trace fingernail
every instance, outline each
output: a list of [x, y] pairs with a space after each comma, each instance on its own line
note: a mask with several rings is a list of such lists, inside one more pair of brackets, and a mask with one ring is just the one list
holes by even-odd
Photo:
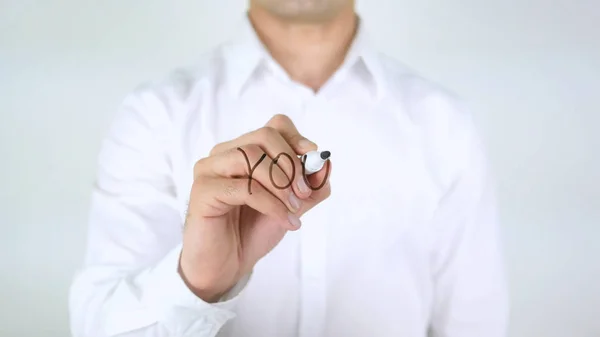
[[292, 207], [294, 212], [298, 211], [299, 210], [301, 206], [301, 202], [295, 195], [293, 191], [291, 191], [289, 197], [289, 201]]
[[310, 192], [310, 189], [304, 179], [304, 177], [301, 177], [298, 182], [297, 184], [298, 188], [299, 189], [301, 193], [305, 194]]
[[299, 146], [304, 149], [308, 149], [314, 147], [316, 147], [316, 144], [312, 142], [307, 139], [303, 138], [305, 139], [301, 139], [298, 143]]
[[290, 223], [293, 226], [297, 228], [301, 226], [301, 222], [299, 218], [295, 215], [291, 213], [288, 214], [288, 219]]

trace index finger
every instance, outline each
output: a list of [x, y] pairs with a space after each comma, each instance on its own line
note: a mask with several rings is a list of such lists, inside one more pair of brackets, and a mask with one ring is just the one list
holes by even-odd
[[296, 153], [300, 155], [310, 151], [317, 150], [317, 145], [300, 134], [296, 127], [292, 121], [288, 116], [281, 114], [277, 114], [270, 119], [265, 126], [271, 127], [277, 130], [282, 136], [285, 140]]

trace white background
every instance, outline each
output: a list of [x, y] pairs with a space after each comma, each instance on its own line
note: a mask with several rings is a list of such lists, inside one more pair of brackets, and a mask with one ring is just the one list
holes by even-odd
[[[498, 182], [511, 291], [511, 337], [600, 337], [600, 249], [596, 242], [600, 232], [600, 135], [600, 0], [359, 0], [358, 7], [381, 49], [470, 100], [483, 129]], [[64, 1], [0, 0], [0, 272], [0, 336], [68, 336], [66, 296], [73, 272], [82, 260], [89, 193], [94, 177], [97, 154], [101, 140], [120, 100], [140, 82], [160, 77], [175, 66], [188, 64], [209, 48], [231, 35], [245, 8], [245, 0], [117, 1]]]

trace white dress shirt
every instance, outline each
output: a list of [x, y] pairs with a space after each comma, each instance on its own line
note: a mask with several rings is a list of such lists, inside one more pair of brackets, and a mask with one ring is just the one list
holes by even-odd
[[[362, 26], [343, 65], [318, 93], [290, 79], [262, 46], [246, 18], [239, 36], [213, 50], [193, 67], [179, 70], [161, 81], [140, 87], [126, 98], [101, 149], [97, 181], [93, 193], [85, 264], [75, 277], [70, 294], [71, 328], [74, 336], [320, 337], [387, 336], [410, 337], [505, 337], [507, 314], [506, 288], [493, 189], [482, 144], [470, 114], [458, 98], [399, 63], [376, 52], [369, 44]], [[303, 228], [287, 234], [275, 249], [257, 263], [253, 271], [216, 303], [209, 304], [196, 297], [185, 285], [178, 273], [184, 219], [191, 187], [193, 163], [206, 156], [214, 145], [263, 126], [275, 114], [288, 114], [302, 134], [332, 154], [331, 196], [302, 217]]]

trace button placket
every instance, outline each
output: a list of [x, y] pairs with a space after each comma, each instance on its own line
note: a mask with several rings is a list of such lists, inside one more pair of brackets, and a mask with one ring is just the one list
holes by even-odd
[[326, 233], [324, 224], [306, 220], [308, 221], [303, 225], [301, 239], [301, 257], [302, 261], [301, 276], [301, 298], [300, 337], [319, 337], [325, 323], [326, 275]]
[[[309, 212], [303, 218], [303, 226], [301, 230], [300, 256], [301, 260], [301, 291], [300, 326], [299, 337], [318, 337], [322, 336], [326, 321], [326, 272], [327, 250], [327, 232], [326, 219], [320, 218], [315, 212]], [[320, 100], [314, 95], [310, 95], [304, 102], [303, 128], [307, 128], [308, 133], [315, 136], [323, 132], [318, 124], [320, 115], [322, 114]]]

